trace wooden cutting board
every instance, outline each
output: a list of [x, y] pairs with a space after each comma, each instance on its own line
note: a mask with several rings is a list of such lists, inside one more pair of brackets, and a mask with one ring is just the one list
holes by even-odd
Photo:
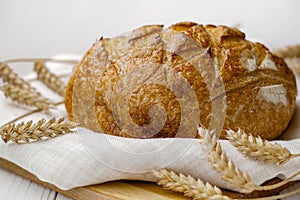
[[52, 189], [73, 199], [78, 200], [116, 200], [147, 200], [151, 199], [160, 200], [174, 200], [172, 199], [181, 200], [187, 200], [189, 199], [178, 193], [162, 189], [162, 188], [154, 183], [139, 181], [119, 181], [109, 182], [102, 184], [77, 188], [69, 190], [62, 190], [58, 188], [51, 184], [44, 182], [40, 180], [34, 175], [13, 163], [4, 159], [0, 158], [0, 167], [4, 168], [8, 170], [25, 178], [38, 183], [48, 188]]
[[[40, 180], [34, 175], [13, 163], [4, 159], [0, 158], [0, 167], [5, 169], [32, 181], [36, 182], [46, 187], [56, 191], [75, 200], [130, 200], [147, 200], [151, 199], [160, 200], [189, 200], [189, 198], [185, 197], [181, 194], [167, 190], [162, 189], [162, 188], [154, 183], [141, 181], [124, 181], [126, 180], [109, 182], [97, 185], [88, 186], [76, 188], [69, 190], [62, 190], [51, 184]], [[233, 198], [245, 198], [250, 197], [255, 198], [265, 196], [273, 195], [294, 183], [290, 183], [275, 190], [260, 192], [254, 192], [248, 195], [244, 195], [230, 191], [223, 190], [224, 194], [225, 194]], [[265, 184], [272, 184], [281, 180], [275, 179], [270, 181]]]

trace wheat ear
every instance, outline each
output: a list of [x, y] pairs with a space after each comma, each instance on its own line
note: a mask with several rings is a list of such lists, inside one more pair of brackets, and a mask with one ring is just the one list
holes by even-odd
[[1, 87], [0, 86], [0, 90], [2, 90], [5, 96], [6, 97], [11, 99], [11, 100], [20, 104], [35, 107], [44, 110], [48, 110], [55, 107], [53, 103], [48, 99], [43, 97], [39, 92], [25, 89], [16, 85], [5, 85]]
[[37, 74], [37, 78], [43, 83], [50, 89], [62, 96], [64, 96], [65, 91], [65, 87], [64, 83], [60, 80], [61, 79], [49, 71], [46, 67], [44, 62], [40, 60], [37, 60], [34, 64], [34, 70]]
[[227, 138], [240, 152], [249, 157], [255, 160], [263, 161], [267, 163], [276, 164], [274, 163], [281, 164], [287, 162], [291, 159], [295, 157], [300, 156], [299, 154], [293, 154], [286, 148], [276, 143], [273, 144], [265, 140], [258, 136], [259, 137], [254, 137], [254, 136], [250, 134], [248, 135], [243, 131], [240, 129], [237, 131], [229, 130], [225, 131], [227, 132]]
[[159, 179], [158, 185], [164, 186], [163, 187], [163, 188], [171, 190], [182, 193], [186, 196], [194, 199], [201, 200], [213, 200], [222, 199], [227, 200], [232, 199], [222, 194], [222, 192], [218, 187], [214, 186], [213, 186], [207, 182], [207, 183], [202, 182], [200, 179], [196, 179], [190, 176], [186, 176], [182, 174], [178, 174], [172, 171], [170, 171], [166, 169], [162, 169], [153, 172], [155, 176], [159, 178], [160, 180]]
[[294, 69], [292, 70], [300, 76], [300, 59], [299, 57], [297, 58], [286, 58], [285, 61], [289, 67], [289, 68]]
[[23, 79], [14, 72], [7, 64], [1, 63], [0, 64], [0, 77], [2, 78], [3, 82], [13, 85], [18, 85], [18, 86], [28, 90], [36, 90], [30, 86], [30, 84]]
[[286, 58], [296, 57], [300, 57], [300, 45], [294, 45], [292, 46], [288, 46], [274, 51], [274, 54], [285, 59]]
[[56, 136], [71, 132], [77, 125], [76, 123], [69, 121], [65, 121], [65, 119], [63, 118], [57, 119], [53, 118], [48, 121], [44, 119], [39, 120], [37, 123], [33, 123], [33, 121], [30, 121], [26, 123], [22, 122], [18, 124], [12, 123], [5, 126], [0, 129], [0, 132], [2, 140], [6, 143], [10, 141], [14, 143], [23, 143], [35, 141], [39, 141], [45, 139], [56, 137]]
[[235, 188], [240, 190], [240, 192], [245, 193], [249, 193], [253, 191], [258, 187], [256, 184], [252, 183], [248, 174], [247, 173], [243, 173], [239, 168], [235, 167], [234, 162], [233, 164], [232, 160], [228, 159], [226, 155], [223, 151], [219, 142], [217, 141], [213, 141], [214, 139], [214, 131], [210, 131], [201, 127], [198, 127], [198, 131], [199, 135], [203, 138], [202, 143], [202, 145], [206, 148], [212, 149], [208, 152], [208, 159], [212, 164], [214, 169], [222, 175], [221, 178], [225, 181], [229, 183]]

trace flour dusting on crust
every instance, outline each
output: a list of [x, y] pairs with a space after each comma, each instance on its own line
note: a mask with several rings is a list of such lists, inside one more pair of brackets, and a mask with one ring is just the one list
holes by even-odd
[[259, 69], [265, 69], [278, 70], [277, 66], [276, 65], [272, 59], [271, 59], [269, 55], [267, 55], [259, 67]]
[[286, 88], [282, 85], [274, 85], [270, 86], [260, 87], [260, 88], [257, 94], [257, 98], [263, 99], [269, 102], [276, 104], [281, 103], [285, 106], [287, 106], [288, 102], [287, 101], [287, 92]]
[[253, 71], [257, 69], [256, 60], [254, 59], [248, 59], [247, 62], [247, 66], [249, 71]]

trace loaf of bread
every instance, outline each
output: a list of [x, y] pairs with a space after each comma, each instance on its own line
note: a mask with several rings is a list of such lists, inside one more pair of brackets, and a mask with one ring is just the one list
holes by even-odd
[[95, 131], [118, 136], [138, 138], [183, 137], [195, 137], [198, 124], [219, 131], [222, 139], [227, 129], [242, 129], [246, 132], [267, 139], [273, 139], [277, 137], [285, 130], [293, 116], [297, 91], [295, 77], [282, 58], [273, 55], [263, 44], [251, 42], [245, 39], [245, 34], [237, 29], [225, 26], [201, 25], [190, 22], [180, 22], [165, 29], [160, 25], [153, 25], [143, 26], [127, 34], [113, 38], [101, 38], [94, 44], [75, 68], [67, 86], [65, 98], [65, 104], [70, 119], [85, 127]]

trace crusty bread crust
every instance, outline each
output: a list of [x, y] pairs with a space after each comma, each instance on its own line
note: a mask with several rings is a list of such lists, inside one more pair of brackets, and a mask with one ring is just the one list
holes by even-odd
[[[65, 103], [69, 118], [92, 130], [118, 136], [143, 138], [150, 137], [195, 137], [195, 131], [199, 123], [208, 128], [212, 119], [219, 117], [212, 115], [212, 100], [226, 96], [226, 106], [224, 123], [221, 128], [236, 130], [240, 128], [248, 132], [266, 139], [273, 139], [277, 137], [285, 130], [293, 115], [297, 91], [294, 75], [282, 59], [274, 55], [263, 45], [259, 43], [253, 43], [245, 39], [245, 34], [237, 29], [225, 26], [201, 25], [191, 22], [182, 22], [173, 25], [166, 30], [160, 25], [150, 25], [141, 27], [135, 30], [128, 36], [121, 36], [111, 39], [101, 39], [94, 44], [75, 68], [66, 90]], [[192, 102], [192, 97], [183, 91], [175, 94], [171, 89], [166, 87], [176, 83], [170, 77], [169, 71], [175, 72], [186, 80], [190, 85], [196, 97], [200, 114], [198, 123], [189, 123], [189, 118], [197, 116], [184, 116], [184, 107], [177, 98]], [[165, 122], [159, 131], [152, 127], [146, 128], [152, 122], [149, 112], [154, 105], [158, 105], [164, 108], [165, 114], [156, 123]], [[222, 81], [223, 89], [213, 95], [209, 88], [206, 76], [213, 76]], [[195, 63], [203, 62], [204, 55], [209, 57], [207, 63], [213, 63], [213, 75], [210, 74], [212, 68], [205, 66], [195, 67]], [[133, 135], [132, 122], [144, 128], [137, 130]], [[183, 128], [184, 134], [177, 135], [181, 124], [189, 124]], [[156, 72], [162, 69], [158, 66], [166, 66], [164, 74]], [[148, 77], [143, 76], [150, 72], [155, 74]], [[156, 132], [151, 136], [146, 132]], [[142, 85], [139, 80], [146, 80]], [[153, 116], [160, 118], [157, 113]], [[219, 85], [215, 81], [213, 86]], [[131, 126], [126, 126], [127, 122]]]

